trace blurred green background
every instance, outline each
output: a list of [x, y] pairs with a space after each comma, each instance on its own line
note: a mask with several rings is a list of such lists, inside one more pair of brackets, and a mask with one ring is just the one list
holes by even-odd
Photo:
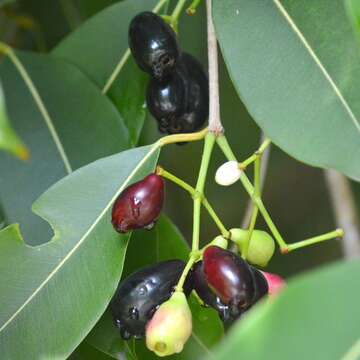
[[[291, 158], [279, 149], [273, 146], [271, 150], [270, 161], [264, 189], [264, 200], [286, 241], [295, 242], [331, 230], [336, 227], [322, 171], [305, 165]], [[38, 0], [20, 0], [16, 2], [10, 2], [0, 10], [0, 39], [16, 48], [41, 52], [48, 52], [63, 38], [88, 18], [115, 2], [114, 0], [62, 0], [58, 1]], [[221, 113], [227, 136], [239, 159], [244, 159], [256, 149], [259, 142], [260, 130], [247, 112], [236, 93], [221, 58], [220, 63], [221, 93]], [[219, 187], [213, 180], [216, 169], [224, 160], [222, 154], [216, 150], [210, 167], [206, 191], [208, 197], [227, 227], [238, 227], [241, 223], [248, 199], [240, 184], [227, 188]], [[342, 256], [340, 243], [336, 239], [325, 243], [297, 251], [285, 256], [277, 254], [269, 266], [269, 271], [278, 272], [285, 277], [337, 259]], [[162, 166], [190, 183], [195, 185], [201, 151], [201, 143], [196, 143], [183, 146], [173, 145], [166, 148], [162, 153], [160, 160]], [[193, 17], [182, 16], [179, 27], [179, 37], [182, 49], [196, 56], [206, 65], [205, 7], [201, 6]], [[192, 223], [192, 205], [190, 197], [180, 189], [169, 183], [167, 187], [166, 212], [180, 229], [188, 240], [191, 239]], [[141, 144], [149, 144], [159, 137], [154, 120], [148, 117], [141, 138]], [[209, 241], [218, 233], [205, 212], [202, 221], [202, 241]], [[354, 189], [360, 201], [360, 187], [354, 184]], [[261, 219], [256, 227], [266, 229]], [[249, 168], [249, 175], [253, 171]]]

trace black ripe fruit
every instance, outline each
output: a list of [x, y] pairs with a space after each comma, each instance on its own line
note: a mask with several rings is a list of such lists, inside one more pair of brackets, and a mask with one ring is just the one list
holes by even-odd
[[200, 63], [192, 56], [186, 53], [182, 53], [180, 58], [174, 71], [161, 81], [152, 79], [148, 85], [146, 99], [148, 109], [157, 121], [160, 132], [171, 134], [180, 133], [187, 133], [195, 131], [201, 128], [204, 124], [208, 117], [209, 98], [208, 79]]
[[133, 56], [138, 66], [144, 71], [148, 73], [154, 78], [159, 79], [163, 78], [172, 71], [179, 57], [179, 49], [175, 33], [169, 25], [159, 16], [151, 12], [142, 12], [134, 17], [130, 23], [129, 32], [129, 46]]
[[[119, 328], [122, 338], [126, 340], [133, 336], [140, 339], [145, 333], [145, 327], [148, 321], [150, 320], [158, 306], [169, 299], [180, 277], [185, 266], [185, 262], [178, 260], [168, 260], [139, 270], [120, 282], [116, 292], [110, 304], [110, 307], [115, 324]], [[189, 292], [187, 283], [184, 290]]]
[[151, 228], [160, 215], [164, 200], [164, 180], [159, 176], [155, 174], [150, 174], [142, 180], [128, 187], [119, 195], [114, 204], [112, 210], [112, 224], [117, 231], [121, 233], [125, 233], [131, 230], [145, 228]]

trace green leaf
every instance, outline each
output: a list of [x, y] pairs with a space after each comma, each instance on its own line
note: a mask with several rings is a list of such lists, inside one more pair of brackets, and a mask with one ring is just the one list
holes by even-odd
[[[33, 210], [51, 224], [55, 234], [51, 241], [38, 247], [30, 247], [23, 242], [18, 225], [12, 225], [0, 231], [0, 293], [7, 295], [2, 297], [0, 315], [0, 347], [3, 359], [47, 358], [64, 358], [71, 353], [92, 328], [104, 311], [115, 290], [121, 275], [128, 235], [120, 235], [113, 230], [110, 219], [112, 203], [118, 194], [128, 185], [141, 179], [155, 168], [160, 148], [156, 144], [130, 150], [97, 161], [76, 171], [53, 186], [34, 203]], [[21, 329], [21, 347], [19, 343], [19, 329]]]
[[[140, 268], [161, 261], [177, 258], [186, 261], [188, 257], [189, 248], [181, 234], [171, 221], [164, 216], [162, 216], [152, 231], [137, 231], [133, 233], [127, 252], [123, 274], [123, 278]], [[206, 355], [211, 351], [210, 348], [219, 341], [223, 333], [223, 329], [221, 324], [215, 311], [201, 307], [196, 300], [192, 298], [190, 302], [193, 316], [193, 324], [194, 328], [192, 336], [186, 345], [182, 353], [175, 356], [169, 357], [169, 359], [196, 359]], [[113, 324], [110, 313], [106, 312], [102, 318], [92, 331], [87, 338], [88, 342], [98, 349], [116, 358], [120, 358], [120, 354], [125, 354], [129, 360], [133, 360], [136, 352], [137, 358], [142, 360], [149, 359], [157, 359], [156, 355], [148, 351], [145, 346], [143, 341], [135, 341], [135, 351], [131, 351], [132, 347], [131, 341], [128, 344], [120, 339], [119, 333]], [[138, 255], [141, 249], [141, 256]]]
[[111, 360], [112, 358], [105, 354], [97, 350], [85, 342], [82, 342], [79, 346], [68, 358], [68, 360]]
[[7, 114], [2, 86], [0, 81], [0, 149], [6, 150], [19, 158], [23, 160], [27, 160], [29, 156], [28, 150], [12, 128], [9, 121]]
[[309, 2], [286, 0], [213, 0], [213, 15], [218, 38], [230, 75], [240, 97], [257, 123], [276, 144], [292, 156], [311, 165], [327, 168], [334, 168], [354, 179], [360, 180], [360, 168], [354, 159], [360, 158], [360, 101], [358, 90], [360, 86], [360, 55], [342, 1], [313, 0]]
[[[50, 236], [50, 230], [47, 224], [30, 212], [30, 208], [35, 199], [55, 182], [67, 174], [70, 170], [65, 167], [64, 156], [72, 169], [76, 169], [97, 159], [122, 151], [130, 147], [128, 131], [116, 109], [108, 99], [102, 95], [96, 86], [90, 81], [74, 66], [49, 56], [18, 52], [19, 58], [28, 72], [41, 98], [51, 126], [46, 123], [44, 114], [40, 112], [28, 88], [13, 65], [7, 59], [0, 67], [0, 71], [6, 96], [8, 114], [19, 134], [31, 151], [31, 160], [25, 164], [18, 164], [5, 154], [0, 154], [1, 169], [7, 169], [1, 173], [0, 199], [8, 222], [19, 222], [26, 238], [32, 241]], [[14, 189], [21, 190], [21, 196], [14, 196]], [[55, 136], [49, 131], [53, 125]]]
[[360, 294], [357, 274], [360, 272], [360, 261], [355, 261], [338, 264], [294, 279], [278, 298], [260, 304], [251, 311], [240, 321], [235, 326], [215, 352], [215, 359], [220, 360], [236, 358], [240, 359], [263, 360], [284, 360], [290, 359], [294, 360], [313, 359], [319, 360], [358, 359], [360, 355], [359, 351], [351, 357], [343, 357], [351, 351], [358, 350], [360, 327], [359, 319], [360, 315]]
[[[86, 74], [87, 74], [102, 90], [128, 47], [128, 27], [131, 20], [137, 13], [154, 8], [158, 1], [152, 0], [128, 0], [109, 7], [87, 21], [78, 29], [62, 41], [53, 51], [54, 55], [76, 65]], [[119, 76], [113, 84], [108, 94], [115, 104], [123, 117], [130, 132], [131, 140], [133, 145], [137, 143], [145, 118], [144, 104], [145, 100], [145, 87], [147, 83], [147, 75], [140, 71], [131, 60], [122, 70]], [[96, 43], [96, 51], [93, 50]]]
[[350, 20], [359, 39], [360, 41], [360, 2], [357, 0], [346, 0], [345, 3], [346, 9]]

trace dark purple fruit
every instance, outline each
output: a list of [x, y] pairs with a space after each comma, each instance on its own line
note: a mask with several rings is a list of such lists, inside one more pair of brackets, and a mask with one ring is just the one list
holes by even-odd
[[121, 233], [125, 233], [131, 230], [143, 228], [151, 228], [160, 215], [164, 200], [164, 183], [163, 178], [155, 174], [150, 174], [142, 180], [126, 188], [119, 196], [114, 203], [112, 211], [112, 224], [117, 231]]
[[[115, 323], [118, 328], [123, 339], [126, 340], [133, 336], [140, 339], [145, 333], [145, 327], [147, 323], [152, 317], [156, 309], [164, 302], [169, 299], [180, 277], [185, 266], [185, 262], [178, 260], [168, 260], [139, 270], [120, 282], [115, 294], [111, 301], [110, 306], [111, 312]], [[184, 290], [187, 295], [190, 291], [189, 284], [186, 283]]]
[[252, 272], [254, 283], [255, 292], [254, 293], [254, 297], [252, 300], [253, 304], [260, 300], [263, 297], [268, 294], [269, 290], [269, 287], [267, 281], [261, 271], [252, 266], [250, 266], [250, 268]]
[[240, 311], [236, 314], [231, 314], [229, 306], [224, 304], [218, 296], [211, 290], [206, 281], [203, 270], [203, 265], [202, 261], [195, 263], [192, 273], [192, 278], [193, 288], [199, 297], [206, 305], [215, 309], [218, 313], [222, 321], [227, 324], [231, 323], [234, 320], [240, 315]]
[[175, 33], [169, 25], [159, 16], [151, 12], [142, 12], [134, 17], [130, 23], [129, 32], [129, 46], [137, 64], [142, 70], [148, 73], [153, 77], [157, 79], [162, 79], [173, 70], [179, 56], [179, 49]]
[[220, 298], [222, 302], [230, 307], [232, 312], [243, 311], [249, 308], [253, 303], [255, 292], [254, 276], [248, 264], [242, 259], [233, 253], [216, 246], [210, 246], [204, 251], [203, 258], [203, 269], [206, 281], [210, 287], [216, 294]]
[[146, 99], [148, 109], [157, 121], [160, 132], [171, 134], [193, 132], [201, 128], [204, 124], [208, 117], [209, 98], [208, 79], [200, 64], [192, 55], [183, 52], [174, 71], [174, 72], [160, 82], [153, 78], [148, 85]]

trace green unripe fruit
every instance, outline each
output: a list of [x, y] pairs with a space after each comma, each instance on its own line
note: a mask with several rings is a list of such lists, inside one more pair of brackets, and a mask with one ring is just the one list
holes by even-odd
[[[275, 243], [273, 239], [267, 232], [259, 230], [253, 230], [248, 249], [246, 258], [248, 262], [254, 265], [265, 267], [274, 254], [275, 248]], [[235, 228], [230, 230], [231, 234], [231, 240], [237, 243], [238, 246], [241, 253], [243, 253], [247, 238], [248, 230], [244, 230], [239, 228]]]

